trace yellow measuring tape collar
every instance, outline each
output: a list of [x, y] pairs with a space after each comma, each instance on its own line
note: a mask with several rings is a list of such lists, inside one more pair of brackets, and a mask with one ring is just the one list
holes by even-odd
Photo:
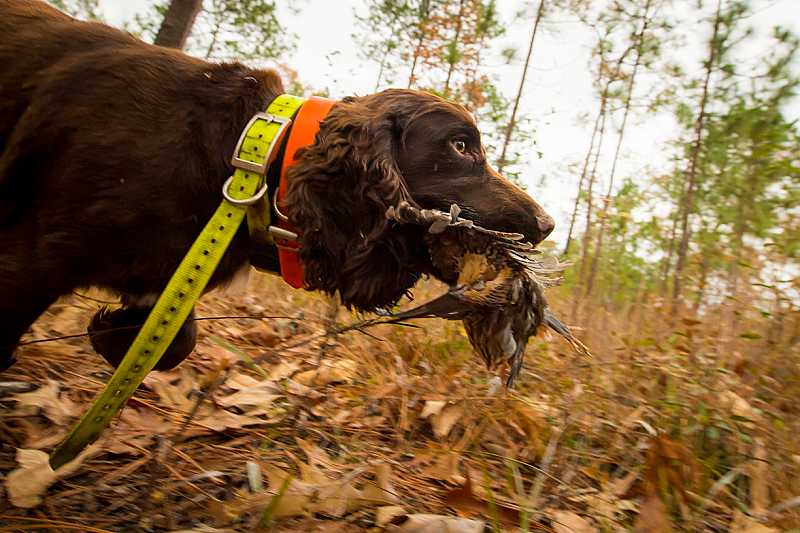
[[290, 95], [281, 95], [270, 104], [266, 113], [257, 113], [246, 126], [234, 152], [232, 163], [236, 170], [223, 186], [223, 201], [200, 234], [171, 278], [117, 369], [89, 409], [75, 426], [67, 437], [50, 455], [50, 465], [55, 469], [71, 461], [87, 446], [96, 440], [162, 356], [189, 315], [196, 301], [201, 295], [243, 220], [249, 212], [250, 231], [263, 239], [267, 239], [270, 216], [266, 173], [275, 151], [292, 117], [306, 100]]

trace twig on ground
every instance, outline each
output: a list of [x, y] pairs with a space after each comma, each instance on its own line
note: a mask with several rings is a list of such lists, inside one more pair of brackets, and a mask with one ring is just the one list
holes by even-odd
[[[280, 315], [261, 316], [254, 315], [233, 315], [229, 316], [194, 317], [194, 321], [210, 321], [236, 319], [249, 320], [278, 319], [283, 319], [300, 320], [296, 317]], [[88, 337], [91, 334], [87, 333], [75, 334], [25, 341], [18, 343], [18, 347], [27, 345], [51, 342], [76, 338]], [[97, 330], [93, 333], [106, 333], [110, 332], [128, 330], [141, 328], [143, 324], [127, 326]], [[310, 321], [314, 319], [302, 319]]]

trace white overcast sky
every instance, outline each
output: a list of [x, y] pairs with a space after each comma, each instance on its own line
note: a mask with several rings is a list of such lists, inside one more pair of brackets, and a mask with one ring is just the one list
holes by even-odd
[[[593, 35], [571, 16], [556, 14], [539, 29], [520, 111], [531, 118], [536, 128], [536, 147], [531, 146], [531, 155], [538, 150], [544, 154], [541, 159], [531, 156], [521, 175], [530, 193], [542, 202], [559, 223], [554, 237], [562, 241], [566, 234], [568, 216], [574, 199], [580, 165], [588, 145], [592, 127], [590, 116], [596, 112], [597, 101], [592, 89], [589, 65]], [[327, 88], [333, 98], [374, 91], [378, 65], [360, 59], [352, 34], [356, 29], [353, 10], [364, 11], [364, 2], [357, 0], [305, 0], [294, 3], [301, 8], [299, 14], [283, 8], [281, 18], [290, 31], [298, 35], [297, 49], [285, 62], [299, 73], [301, 81], [316, 88]], [[678, 131], [669, 111], [656, 114], [631, 116], [624, 143], [617, 178], [652, 174], [669, 169], [669, 140], [677, 137]], [[518, 59], [506, 65], [500, 58], [487, 57], [482, 67], [488, 73], [494, 75], [501, 90], [511, 98], [516, 92], [531, 28], [531, 19], [514, 16], [526, 4], [530, 14], [539, 1], [497, 0], [499, 10], [507, 26], [506, 34], [499, 40], [497, 48], [519, 48]], [[776, 24], [787, 26], [800, 34], [800, 0], [752, 0], [755, 12], [748, 20], [758, 36], [766, 36]], [[710, 24], [696, 19], [680, 21], [688, 36], [686, 44], [679, 49], [666, 51], [682, 60], [691, 74], [702, 70], [700, 60], [710, 34]], [[153, 0], [100, 0], [101, 9], [108, 23], [120, 26], [149, 5]], [[771, 51], [757, 38], [753, 43], [739, 50], [742, 61], [754, 61]], [[606, 142], [602, 179], [606, 179], [616, 139], [612, 134]], [[685, 7], [690, 14], [697, 0], [673, 0], [679, 9]], [[793, 118], [800, 118], [800, 105], [794, 105], [788, 111]], [[639, 90], [648, 90], [648, 83], [644, 76]]]

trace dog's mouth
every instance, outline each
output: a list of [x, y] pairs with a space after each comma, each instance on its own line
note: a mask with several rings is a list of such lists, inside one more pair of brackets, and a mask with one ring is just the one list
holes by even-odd
[[419, 226], [413, 226], [407, 225], [400, 227], [396, 227], [395, 230], [404, 232], [412, 250], [410, 265], [413, 270], [421, 275], [430, 275], [444, 282], [446, 277], [434, 264], [425, 237], [427, 233], [427, 229]]

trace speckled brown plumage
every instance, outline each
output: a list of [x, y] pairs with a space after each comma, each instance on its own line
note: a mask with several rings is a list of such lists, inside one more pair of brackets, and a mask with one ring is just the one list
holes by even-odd
[[459, 217], [460, 209], [453, 203], [450, 213], [415, 208], [406, 202], [387, 210], [387, 218], [401, 224], [411, 224], [428, 227], [425, 240], [439, 277], [451, 285], [448, 292], [432, 301], [394, 316], [391, 321], [433, 316], [463, 321], [470, 342], [490, 370], [500, 370], [506, 375], [505, 384], [510, 388], [520, 372], [528, 340], [543, 323], [565, 337], [575, 346], [582, 345], [571, 336], [568, 329], [548, 311], [543, 289], [558, 283], [563, 266], [553, 258], [546, 258], [519, 234], [493, 231], [476, 225], [471, 221]]

